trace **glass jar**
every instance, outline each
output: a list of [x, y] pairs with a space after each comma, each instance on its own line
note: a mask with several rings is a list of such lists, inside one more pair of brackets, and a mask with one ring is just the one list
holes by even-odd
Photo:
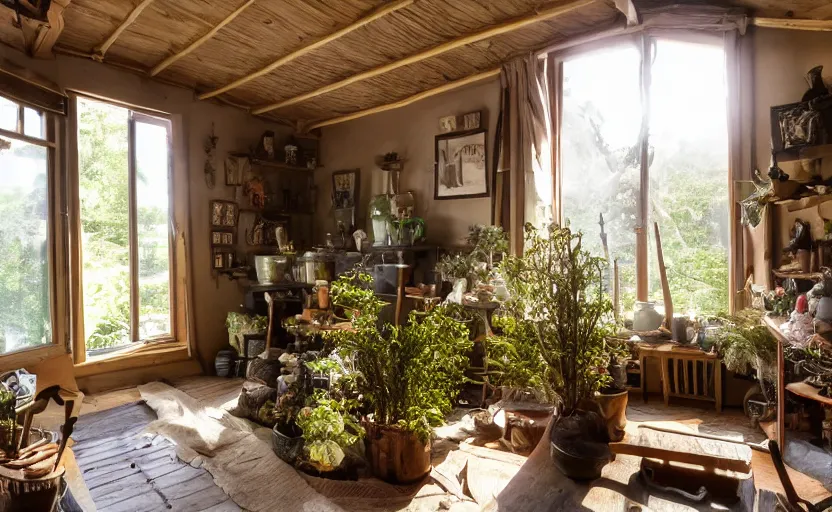
[[325, 280], [316, 280], [313, 290], [317, 297], [318, 305], [319, 309], [329, 309], [329, 282]]

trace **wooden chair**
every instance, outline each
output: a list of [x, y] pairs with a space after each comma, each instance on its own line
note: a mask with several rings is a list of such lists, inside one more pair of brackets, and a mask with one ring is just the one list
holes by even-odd
[[773, 462], [782, 486], [785, 492], [787, 503], [781, 503], [781, 505], [795, 511], [822, 512], [831, 507], [832, 507], [832, 497], [828, 497], [815, 505], [799, 497], [789, 477], [778, 443], [772, 439], [768, 445]]

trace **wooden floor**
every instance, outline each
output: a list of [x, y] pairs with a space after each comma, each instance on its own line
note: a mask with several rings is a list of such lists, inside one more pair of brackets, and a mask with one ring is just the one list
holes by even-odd
[[141, 401], [86, 415], [80, 418], [73, 436], [75, 440], [74, 452], [78, 466], [97, 509], [102, 512], [135, 512], [163, 510], [186, 511], [240, 511], [239, 507], [214, 483], [213, 478], [205, 469], [192, 467], [177, 458], [175, 445], [160, 436], [142, 437], [141, 433], [150, 422], [156, 419], [156, 413]]
[[[766, 437], [758, 430], [750, 427], [740, 411], [727, 410], [718, 415], [712, 408], [694, 406], [688, 407], [673, 405], [666, 408], [660, 400], [651, 400], [650, 404], [645, 404], [633, 394], [628, 411], [628, 432], [642, 423], [656, 424], [671, 428], [685, 428], [700, 432], [732, 437], [754, 442], [762, 441]], [[218, 407], [235, 403], [242, 383], [242, 379], [225, 379], [213, 377], [190, 377], [172, 381], [171, 384], [209, 406]], [[203, 483], [191, 484], [196, 488], [203, 484], [207, 486], [207, 477], [188, 472], [194, 469], [175, 469], [169, 465], [163, 470], [161, 461], [158, 471], [154, 472], [152, 460], [154, 454], [162, 458], [170, 455], [172, 447], [162, 444], [138, 449], [147, 451], [138, 465], [149, 471], [144, 480], [171, 469], [168, 480], [162, 480], [160, 485], [168, 488], [173, 480], [186, 480], [186, 476]], [[92, 395], [85, 398], [81, 411], [82, 417], [115, 408], [141, 400], [137, 388], [122, 390]], [[778, 479], [770, 458], [767, 454], [754, 450], [752, 464], [756, 487], [782, 492]], [[820, 483], [797, 472], [789, 470], [792, 480], [802, 497], [815, 502], [830, 494]], [[74, 495], [86, 510], [96, 510], [91, 508], [92, 498], [101, 492], [101, 476], [94, 473], [85, 476], [91, 489], [88, 501], [83, 500], [86, 489], [78, 490], [69, 483]], [[143, 499], [156, 500], [150, 493], [145, 493], [119, 503], [118, 507], [112, 504], [100, 510], [157, 510], [153, 508], [137, 508]], [[83, 436], [77, 445], [79, 465], [85, 466], [94, 452], [85, 450]], [[545, 471], [539, 465], [551, 466], [547, 453], [528, 469], [538, 473]], [[149, 419], [138, 412], [130, 412], [131, 416], [124, 415], [122, 421], [131, 418], [140, 423]], [[182, 510], [200, 510], [197, 508], [178, 508]], [[232, 506], [232, 503], [223, 502], [221, 506]], [[526, 494], [530, 491], [530, 487], [524, 486]]]

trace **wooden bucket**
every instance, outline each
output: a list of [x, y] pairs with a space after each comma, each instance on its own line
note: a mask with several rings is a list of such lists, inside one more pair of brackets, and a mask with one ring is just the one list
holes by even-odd
[[61, 496], [61, 482], [65, 469], [61, 467], [44, 477], [33, 479], [24, 478], [22, 470], [14, 470], [0, 466], [0, 512], [51, 512], [57, 509], [57, 505]]
[[413, 434], [392, 426], [381, 426], [370, 423], [365, 423], [367, 452], [373, 475], [385, 481], [402, 484], [415, 482], [422, 479], [429, 473], [431, 466], [431, 446], [430, 441], [424, 442]]

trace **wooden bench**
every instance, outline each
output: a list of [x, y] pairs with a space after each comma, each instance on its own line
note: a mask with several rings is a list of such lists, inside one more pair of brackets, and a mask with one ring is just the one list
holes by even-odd
[[675, 343], [663, 343], [655, 344], [637, 343], [641, 370], [641, 388], [643, 396], [646, 402], [647, 390], [647, 375], [646, 368], [647, 358], [654, 357], [659, 359], [661, 371], [662, 391], [665, 405], [669, 405], [669, 398], [674, 397], [710, 401], [714, 402], [717, 412], [721, 412], [722, 406], [722, 368], [721, 361], [715, 353], [707, 353], [696, 347], [690, 347], [679, 345]]

